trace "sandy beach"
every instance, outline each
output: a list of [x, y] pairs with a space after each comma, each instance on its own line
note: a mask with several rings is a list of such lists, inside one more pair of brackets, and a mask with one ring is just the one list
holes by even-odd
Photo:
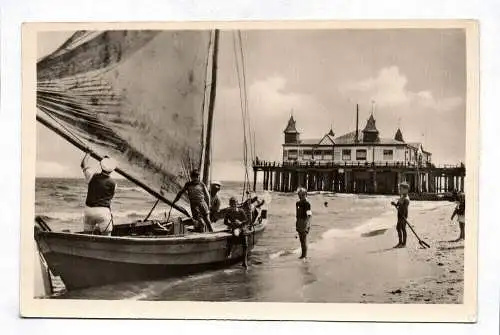
[[[458, 223], [449, 219], [454, 207], [454, 203], [444, 202], [434, 202], [435, 207], [411, 208], [409, 221], [423, 240], [430, 244], [431, 248], [422, 249], [412, 232], [408, 229], [407, 247], [403, 249], [392, 249], [397, 242], [396, 229], [381, 229], [363, 234], [358, 242], [342, 239], [336, 239], [338, 251], [327, 263], [329, 268], [313, 271], [321, 284], [323, 276], [330, 278], [321, 285], [312, 285], [310, 295], [316, 298], [329, 287], [328, 301], [342, 302], [379, 303], [430, 303], [439, 304], [462, 303], [463, 295], [464, 265], [464, 241], [452, 242], [458, 235]], [[308, 262], [314, 267], [315, 259], [311, 258]], [[335, 278], [335, 285], [330, 281]], [[314, 255], [314, 248], [310, 254]], [[327, 274], [332, 271], [336, 274]]]

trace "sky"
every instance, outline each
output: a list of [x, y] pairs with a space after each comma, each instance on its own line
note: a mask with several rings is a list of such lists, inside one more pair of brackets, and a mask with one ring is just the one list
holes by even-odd
[[[360, 128], [364, 126], [373, 108], [377, 126], [381, 137], [393, 137], [399, 126], [406, 141], [423, 143], [425, 149], [433, 154], [432, 160], [438, 164], [456, 164], [465, 160], [466, 59], [465, 32], [457, 29], [393, 29], [389, 30], [274, 30], [242, 31], [249, 113], [256, 140], [256, 153], [258, 158], [279, 161], [282, 155], [283, 131], [292, 112], [302, 138], [320, 138], [332, 128], [336, 136], [355, 130], [356, 103], [360, 105]], [[235, 63], [232, 32], [222, 31], [220, 36], [219, 67], [214, 126], [213, 178], [223, 180], [239, 180], [243, 178], [242, 152], [243, 144], [240, 99]], [[38, 123], [37, 128], [37, 177], [80, 177], [79, 164], [83, 154]], [[70, 36], [72, 32], [40, 33], [38, 41], [38, 57], [49, 54]]]

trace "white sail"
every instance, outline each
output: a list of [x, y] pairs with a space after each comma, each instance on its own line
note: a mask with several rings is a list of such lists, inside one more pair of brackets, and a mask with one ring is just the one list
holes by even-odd
[[37, 115], [64, 131], [73, 134], [83, 143], [97, 152], [111, 156], [118, 161], [120, 167], [153, 189], [162, 189], [166, 199], [172, 199], [186, 181], [190, 170], [201, 167], [205, 121], [204, 108], [207, 66], [210, 49], [210, 32], [204, 31], [107, 31], [103, 32], [78, 32], [52, 54], [39, 61], [37, 65]]

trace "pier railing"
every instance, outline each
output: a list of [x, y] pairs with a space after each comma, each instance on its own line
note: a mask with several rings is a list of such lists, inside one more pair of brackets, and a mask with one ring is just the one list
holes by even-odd
[[280, 162], [255, 160], [253, 163], [253, 169], [274, 168], [316, 168], [344, 168], [342, 167], [350, 168], [377, 167], [400, 168], [420, 168], [443, 169], [453, 169], [466, 168], [463, 164], [452, 165], [446, 164], [440, 165], [436, 165], [432, 163], [423, 163], [399, 161], [387, 162], [351, 162], [347, 161], [340, 163], [331, 162], [309, 161]]
[[322, 162], [316, 161], [302, 162], [275, 162], [255, 160], [253, 164], [254, 177], [253, 181], [254, 191], [256, 187], [257, 177], [258, 172], [263, 172], [263, 189], [284, 192], [288, 192], [296, 190], [298, 186], [306, 187], [309, 191], [328, 191], [348, 193], [394, 194], [398, 192], [398, 186], [402, 180], [409, 184], [411, 192], [420, 193], [437, 193], [450, 192], [456, 190], [464, 191], [465, 168], [464, 164], [452, 165], [436, 165], [431, 163], [395, 161], [391, 162]]

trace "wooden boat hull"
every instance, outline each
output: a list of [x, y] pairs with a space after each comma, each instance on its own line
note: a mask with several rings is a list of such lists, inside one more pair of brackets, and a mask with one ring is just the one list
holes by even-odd
[[[227, 258], [228, 247], [233, 238], [229, 232], [223, 232], [192, 234], [185, 236], [171, 236], [133, 237], [89, 235], [85, 234], [41, 231], [36, 234], [38, 246], [53, 274], [60, 277], [68, 290], [105, 285], [119, 282], [172, 277], [213, 269], [224, 267], [241, 261], [243, 254], [241, 245], [232, 243], [232, 253], [231, 258]], [[249, 251], [255, 245], [265, 229], [267, 223], [265, 219], [261, 224], [257, 225], [248, 237]]]

